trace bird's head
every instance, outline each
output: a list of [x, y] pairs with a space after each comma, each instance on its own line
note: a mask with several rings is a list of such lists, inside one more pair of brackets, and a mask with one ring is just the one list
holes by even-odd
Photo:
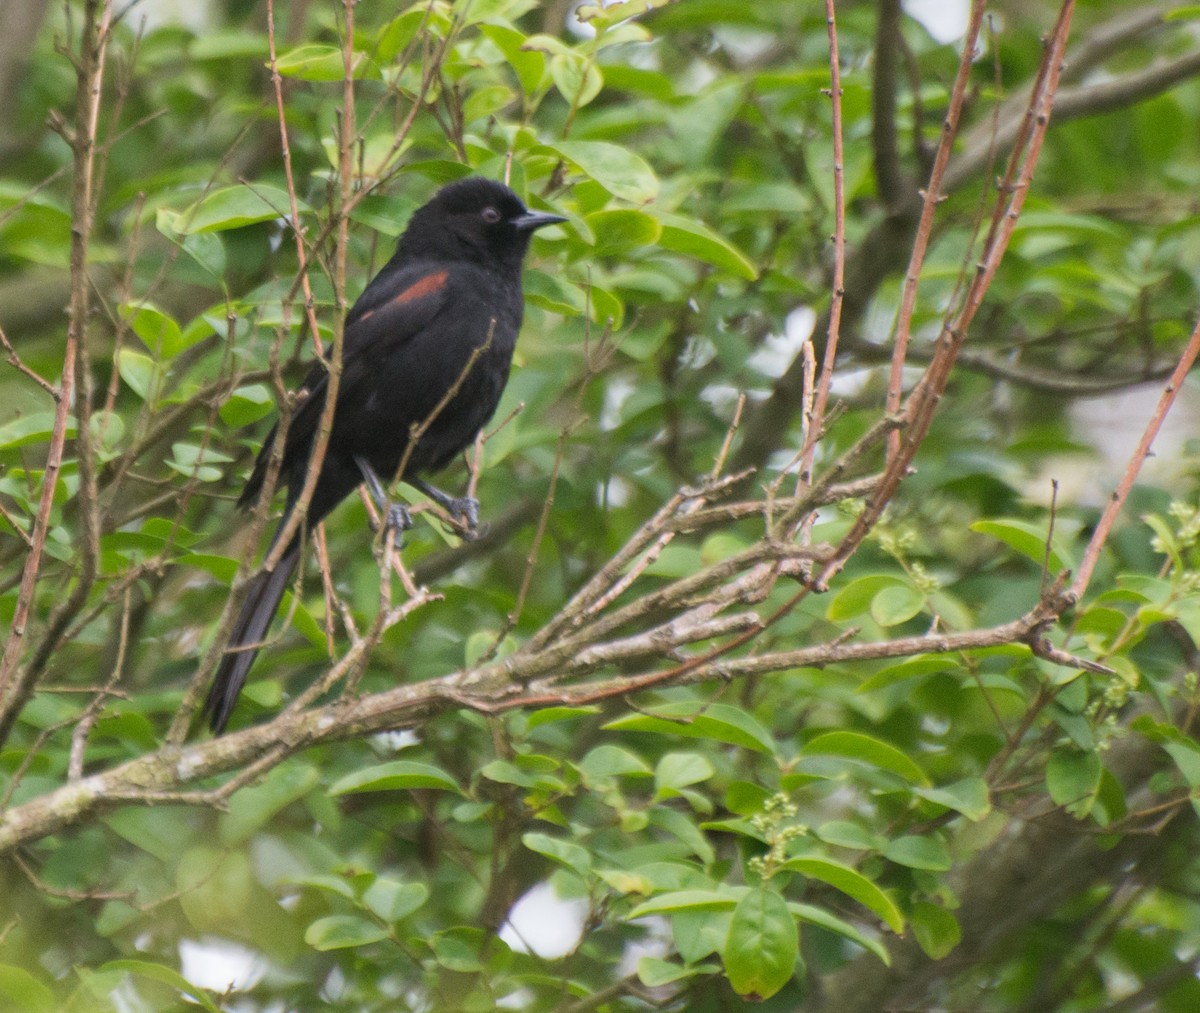
[[504, 184], [481, 177], [471, 177], [446, 185], [425, 205], [414, 213], [400, 242], [399, 250], [406, 255], [451, 260], [466, 260], [489, 266], [519, 267], [533, 232], [542, 227], [565, 221], [561, 216], [528, 210], [517, 195]]

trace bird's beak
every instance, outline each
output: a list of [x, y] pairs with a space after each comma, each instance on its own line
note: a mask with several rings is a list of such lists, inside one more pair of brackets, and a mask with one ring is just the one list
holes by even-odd
[[511, 220], [511, 224], [520, 232], [531, 232], [545, 226], [568, 221], [565, 217], [547, 213], [528, 211], [527, 212]]

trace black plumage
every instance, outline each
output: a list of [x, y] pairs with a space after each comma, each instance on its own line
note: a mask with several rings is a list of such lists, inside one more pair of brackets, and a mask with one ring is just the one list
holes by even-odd
[[[342, 370], [329, 440], [303, 526], [291, 540], [273, 569], [254, 576], [204, 705], [214, 732], [223, 730], [298, 561], [304, 534], [365, 480], [381, 498], [383, 484], [395, 479], [407, 480], [474, 525], [476, 504], [448, 497], [425, 484], [419, 476], [439, 470], [470, 443], [496, 410], [507, 380], [524, 308], [520, 269], [534, 229], [565, 220], [555, 215], [530, 212], [509, 188], [492, 180], [469, 178], [446, 186], [414, 213], [391, 258], [368, 285], [347, 315], [343, 343]], [[284, 513], [271, 543], [273, 547], [294, 508], [303, 484], [324, 406], [329, 373], [318, 360], [301, 386], [303, 396], [286, 430], [279, 481], [288, 490]], [[277, 430], [271, 429], [237, 505], [251, 507], [261, 492]]]

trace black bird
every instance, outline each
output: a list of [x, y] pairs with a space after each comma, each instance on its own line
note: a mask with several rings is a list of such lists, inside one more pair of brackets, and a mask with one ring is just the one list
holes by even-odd
[[[203, 707], [214, 733], [224, 728], [300, 556], [304, 536], [364, 480], [382, 509], [386, 501], [385, 484], [402, 478], [474, 528], [479, 505], [472, 499], [451, 497], [422, 482], [420, 475], [438, 470], [472, 442], [495, 411], [506, 383], [523, 314], [522, 262], [534, 230], [566, 219], [556, 215], [529, 211], [513, 191], [496, 181], [473, 177], [447, 185], [413, 215], [393, 254], [346, 315], [341, 374], [330, 437], [302, 529], [290, 540], [274, 568], [254, 576]], [[302, 385], [302, 398], [285, 433], [279, 482], [288, 490], [284, 513], [270, 544], [274, 547], [300, 495], [326, 397], [328, 375], [324, 363], [315, 361]], [[271, 429], [237, 505], [245, 509], [256, 501], [264, 482], [276, 430]], [[390, 507], [389, 523], [404, 528], [411, 523], [402, 507]]]

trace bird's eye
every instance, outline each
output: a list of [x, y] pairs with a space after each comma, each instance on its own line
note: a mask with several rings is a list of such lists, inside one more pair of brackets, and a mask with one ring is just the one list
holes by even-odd
[[483, 209], [481, 216], [486, 223], [495, 224], [501, 220], [501, 213], [494, 207], [488, 206]]

